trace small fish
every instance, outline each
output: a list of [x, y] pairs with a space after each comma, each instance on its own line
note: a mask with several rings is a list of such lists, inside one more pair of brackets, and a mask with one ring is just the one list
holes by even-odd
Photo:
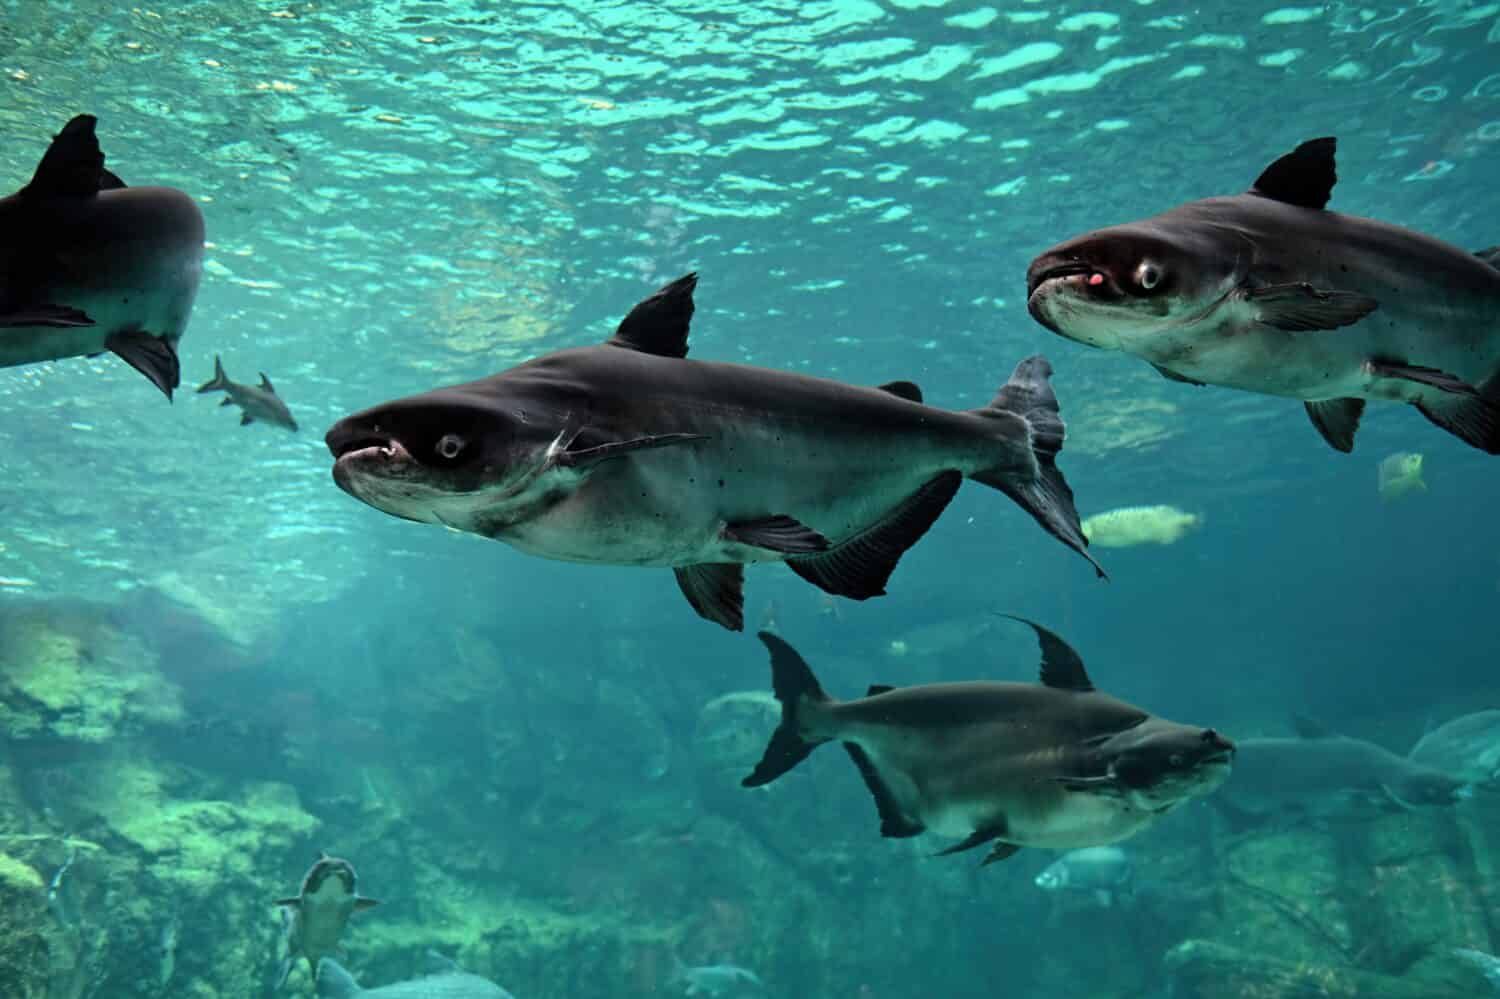
[[1420, 453], [1396, 452], [1383, 459], [1378, 465], [1377, 480], [1377, 489], [1383, 501], [1390, 502], [1413, 494], [1426, 492], [1427, 488], [1423, 476], [1424, 456]]
[[1487, 789], [1500, 790], [1500, 710], [1485, 710], [1460, 716], [1426, 733], [1415, 745], [1408, 757], [1412, 762]]
[[421, 977], [371, 989], [362, 989], [350, 973], [331, 958], [323, 957], [320, 962], [316, 995], [321, 999], [354, 999], [361, 996], [370, 999], [514, 999], [509, 992], [484, 978], [464, 972], [457, 964], [430, 951], [427, 956], [429, 968], [427, 974]]
[[1097, 846], [1068, 851], [1037, 875], [1034, 882], [1038, 888], [1051, 892], [1085, 892], [1101, 906], [1107, 908], [1133, 897], [1134, 885], [1134, 866], [1126, 851], [1116, 846]]
[[264, 373], [260, 373], [260, 382], [259, 386], [237, 383], [229, 379], [222, 365], [220, 357], [215, 355], [215, 376], [196, 390], [200, 394], [215, 391], [224, 391], [226, 395], [220, 406], [238, 405], [242, 410], [241, 425], [247, 425], [259, 420], [296, 432], [298, 427], [288, 408], [277, 394], [273, 385]]
[[203, 219], [195, 201], [181, 190], [158, 187], [129, 188], [105, 167], [92, 115], [78, 115], [68, 122], [51, 143], [28, 186], [0, 201], [0, 367], [112, 352], [142, 373], [170, 399], [181, 378], [177, 347], [186, 326], [201, 276], [205, 239]]
[[1412, 403], [1428, 420], [1479, 450], [1500, 454], [1500, 245], [1473, 253], [1409, 229], [1325, 210], [1336, 181], [1334, 137], [1306, 141], [1268, 166], [1247, 193], [1193, 201], [1153, 217], [1090, 232], [1049, 249], [1034, 259], [1027, 272], [1028, 311], [1054, 333], [1088, 345], [1136, 354], [1172, 381], [1223, 386], [1302, 400], [1314, 427], [1334, 449], [1350, 452], [1367, 399]]
[[1081, 529], [1092, 545], [1112, 548], [1151, 544], [1165, 545], [1174, 543], [1201, 526], [1204, 519], [1200, 514], [1189, 513], [1167, 505], [1121, 507], [1088, 517], [1082, 522]]
[[69, 842], [64, 860], [49, 880], [47, 891], [48, 906], [54, 917], [61, 926], [68, 929], [77, 929], [80, 925], [80, 918], [77, 901], [71, 879], [66, 877], [77, 858], [77, 848]]
[[783, 716], [759, 764], [741, 784], [756, 788], [788, 772], [823, 742], [841, 740], [875, 799], [884, 837], [911, 837], [928, 830], [963, 840], [940, 852], [946, 855], [994, 842], [983, 864], [1004, 860], [1024, 846], [1072, 848], [1107, 844], [1133, 835], [1193, 797], [1211, 792], [1227, 778], [1236, 746], [1213, 730], [1170, 722], [1096, 690], [1076, 652], [1058, 636], [1027, 620], [1014, 618], [1036, 631], [1042, 648], [1041, 683], [987, 682], [941, 683], [903, 688], [875, 684], [864, 698], [839, 703], [825, 693], [805, 662], [790, 645], [768, 632], [759, 636], [770, 652], [774, 691]]
[[866, 388], [789, 372], [685, 358], [697, 276], [689, 273], [636, 305], [607, 343], [548, 354], [486, 379], [390, 402], [341, 419], [326, 435], [336, 483], [353, 497], [390, 515], [498, 539], [531, 554], [565, 561], [672, 568], [685, 598], [699, 615], [737, 632], [743, 627], [743, 566], [752, 562], [784, 561], [802, 578], [829, 593], [861, 600], [881, 595], [901, 555], [927, 533], [967, 477], [1005, 493], [1057, 538], [1088, 558], [1069, 487], [1054, 462], [1065, 437], [1045, 358], [1024, 359], [988, 406], [963, 412], [924, 406], [919, 388], [907, 381]]
[[1500, 959], [1486, 952], [1469, 948], [1454, 948], [1453, 953], [1458, 956], [1463, 958], [1478, 968], [1486, 980], [1495, 990], [1496, 994], [1500, 996]]
[[1361, 818], [1373, 813], [1451, 806], [1472, 795], [1472, 788], [1463, 780], [1395, 754], [1374, 743], [1337, 734], [1312, 719], [1299, 717], [1292, 719], [1298, 738], [1254, 738], [1241, 740], [1234, 773], [1215, 801], [1231, 818], [1265, 816], [1328, 818]]
[[375, 906], [379, 902], [358, 895], [356, 871], [348, 861], [320, 852], [319, 858], [305, 875], [298, 895], [277, 900], [274, 904], [283, 907], [285, 923], [285, 956], [279, 969], [275, 988], [280, 989], [286, 982], [295, 959], [300, 956], [307, 960], [310, 972], [317, 981], [320, 959], [337, 951], [343, 930], [354, 913]]
[[679, 960], [667, 984], [681, 989], [683, 994], [689, 997], [704, 996], [713, 997], [742, 995], [752, 991], [759, 992], [764, 991], [764, 983], [756, 974], [744, 968], [731, 964], [720, 964], [696, 966], [685, 966]]

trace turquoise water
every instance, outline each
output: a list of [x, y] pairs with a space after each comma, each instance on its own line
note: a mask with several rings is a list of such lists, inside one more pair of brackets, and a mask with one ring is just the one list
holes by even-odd
[[[411, 977], [432, 948], [525, 998], [680, 995], [671, 960], [752, 968], [772, 995], [804, 997], [1474, 995], [1485, 985], [1451, 948], [1500, 949], [1492, 879], [1493, 805], [1237, 834], [1200, 802], [1128, 843], [1152, 900], [1108, 911], [1039, 891], [1031, 880], [1055, 855], [1032, 849], [980, 872], [975, 855], [929, 861], [933, 843], [881, 839], [872, 804], [843, 755], [827, 749], [767, 793], [736, 786], [775, 721], [764, 700], [714, 701], [733, 692], [770, 692], [762, 646], [695, 618], [666, 570], [585, 567], [531, 558], [495, 542], [381, 516], [334, 488], [321, 432], [348, 412], [606, 338], [629, 307], [669, 278], [699, 271], [692, 356], [795, 370], [865, 385], [910, 378], [945, 409], [982, 406], [1022, 356], [1047, 355], [1069, 435], [1060, 460], [1084, 516], [1124, 505], [1171, 504], [1204, 519], [1177, 544], [1100, 550], [1106, 584], [997, 493], [968, 485], [874, 602], [831, 601], [779, 566], [747, 571], [746, 624], [774, 623], [842, 697], [876, 683], [1033, 677], [1033, 639], [991, 612], [1026, 614], [1075, 644], [1102, 688], [1163, 715], [1245, 737], [1284, 734], [1295, 712], [1404, 753], [1429, 723], [1495, 705], [1500, 556], [1494, 463], [1400, 406], [1371, 406], [1352, 456], [1329, 450], [1294, 401], [1166, 382], [1140, 360], [1063, 341], [1026, 315], [1024, 270], [1041, 250], [1082, 231], [1247, 187], [1266, 163], [1308, 137], [1339, 136], [1337, 209], [1409, 226], [1473, 250], [1500, 242], [1500, 6], [1493, 4], [986, 4], [915, 0], [808, 3], [188, 3], [151, 7], [13, 0], [0, 6], [0, 191], [24, 185], [51, 136], [75, 113], [94, 113], [109, 166], [128, 183], [178, 186], [200, 202], [209, 235], [204, 277], [181, 349], [184, 389], [171, 406], [112, 355], [0, 370], [1, 647], [0, 852], [49, 882], [73, 849], [74, 912], [0, 897], [40, 943], [0, 969], [6, 997], [262, 996], [278, 959], [274, 899], [291, 893], [320, 848], [350, 859], [381, 908], [356, 916], [345, 936], [349, 966], [371, 985]], [[238, 382], [269, 373], [303, 432], [244, 426], [190, 389], [211, 376], [216, 353]], [[1398, 450], [1423, 453], [1427, 492], [1383, 502], [1376, 466]], [[1300, 980], [1200, 969], [1202, 947], [1231, 948], [1226, 967], [1276, 957], [1312, 969]], [[23, 992], [21, 969], [44, 966], [51, 991]]]

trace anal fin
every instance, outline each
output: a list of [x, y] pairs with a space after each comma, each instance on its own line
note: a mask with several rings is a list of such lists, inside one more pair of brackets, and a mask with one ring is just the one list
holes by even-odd
[[83, 311], [66, 306], [51, 304], [39, 304], [20, 308], [0, 314], [0, 327], [15, 327], [36, 326], [60, 328], [73, 328], [95, 326], [95, 321]]
[[1491, 454], [1500, 454], [1500, 377], [1492, 377], [1476, 398], [1447, 395], [1434, 402], [1423, 401], [1417, 404], [1418, 410], [1433, 423], [1474, 447]]
[[673, 568], [679, 586], [689, 603], [699, 615], [732, 631], [743, 631], [743, 566], [737, 563], [706, 563]]
[[1456, 376], [1435, 368], [1381, 360], [1371, 360], [1364, 363], [1364, 370], [1373, 376], [1405, 380], [1428, 386], [1452, 394], [1473, 397], [1480, 396], [1479, 390]]
[[1305, 408], [1312, 423], [1329, 445], [1339, 451], [1349, 453], [1353, 450], [1355, 436], [1365, 405], [1364, 399], [1349, 397], [1305, 402]]
[[855, 743], [845, 742], [844, 747], [859, 770], [876, 803], [880, 819], [882, 836], [890, 838], [905, 838], [918, 835], [926, 828], [905, 814], [866, 752]]
[[171, 400], [173, 391], [180, 383], [180, 364], [174, 347], [163, 337], [159, 337], [140, 330], [112, 333], [106, 340], [106, 347], [144, 375]]
[[820, 554], [789, 558], [788, 564], [798, 575], [829, 593], [860, 600], [884, 594], [886, 583], [900, 558], [932, 525], [951, 501], [962, 482], [962, 473], [955, 471], [942, 472], [900, 503], [882, 520], [833, 548]]
[[726, 540], [785, 554], [801, 554], [825, 551], [830, 547], [828, 539], [815, 530], [787, 515], [775, 515], [748, 521], [743, 521], [727, 524], [720, 534]]

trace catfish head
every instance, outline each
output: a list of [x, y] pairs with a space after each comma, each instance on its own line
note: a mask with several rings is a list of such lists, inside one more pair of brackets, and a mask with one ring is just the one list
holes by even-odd
[[339, 487], [357, 499], [395, 517], [492, 535], [509, 516], [537, 501], [552, 477], [545, 474], [560, 464], [555, 459], [578, 432], [549, 414], [535, 414], [507, 399], [490, 378], [392, 401], [346, 417], [328, 430], [325, 440], [335, 459], [333, 478]]
[[1150, 354], [1153, 340], [1206, 319], [1244, 282], [1252, 251], [1247, 239], [1230, 227], [1175, 218], [1170, 225], [1158, 218], [1097, 230], [1055, 246], [1033, 260], [1027, 272], [1028, 311], [1041, 324], [1061, 336], [1092, 346], [1138, 354]]
[[1098, 748], [1098, 760], [1107, 776], [1095, 780], [1104, 786], [1095, 788], [1125, 798], [1138, 808], [1157, 813], [1169, 811], [1192, 797], [1209, 793], [1223, 783], [1228, 776], [1235, 749], [1234, 744], [1211, 728], [1207, 729], [1151, 718], [1139, 725], [1106, 739]]

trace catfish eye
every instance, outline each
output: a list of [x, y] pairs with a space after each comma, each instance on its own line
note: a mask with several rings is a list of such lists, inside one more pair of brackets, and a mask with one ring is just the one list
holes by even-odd
[[455, 434], [448, 434], [437, 440], [436, 451], [439, 456], [447, 460], [453, 460], [461, 453], [465, 446], [465, 442], [463, 438]]
[[1136, 270], [1137, 281], [1144, 290], [1152, 290], [1160, 284], [1162, 277], [1161, 268], [1149, 261], [1143, 261]]

